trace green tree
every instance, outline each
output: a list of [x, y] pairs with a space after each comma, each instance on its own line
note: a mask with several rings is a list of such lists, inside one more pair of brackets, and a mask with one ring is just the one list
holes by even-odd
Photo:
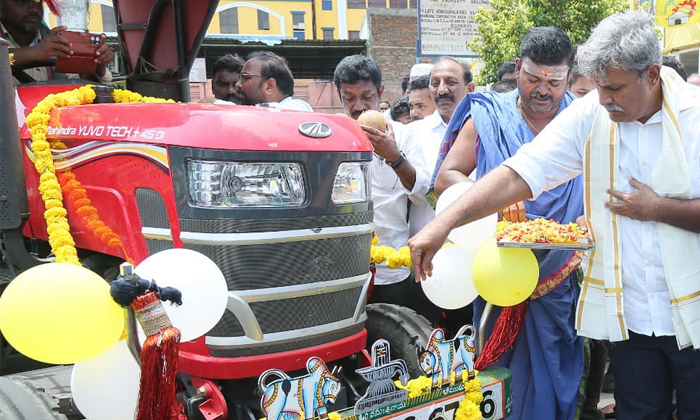
[[484, 64], [476, 79], [480, 85], [497, 81], [497, 69], [505, 61], [512, 61], [519, 55], [520, 43], [523, 37], [531, 28], [539, 26], [556, 26], [567, 32], [574, 44], [586, 39], [598, 22], [611, 14], [629, 9], [630, 0], [490, 0], [491, 8], [481, 8], [475, 15], [475, 19], [479, 26], [479, 34], [468, 46], [479, 55]]

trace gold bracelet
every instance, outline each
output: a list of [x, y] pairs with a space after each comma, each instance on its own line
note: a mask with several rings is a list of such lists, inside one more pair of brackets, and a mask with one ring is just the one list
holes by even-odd
[[10, 66], [13, 66], [15, 64], [14, 53], [9, 53], [9, 56]]

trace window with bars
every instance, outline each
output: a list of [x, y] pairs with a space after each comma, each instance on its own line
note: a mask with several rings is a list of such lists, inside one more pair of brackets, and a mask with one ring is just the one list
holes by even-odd
[[407, 0], [390, 0], [390, 8], [395, 9], [406, 9], [408, 5]]
[[117, 31], [115, 15], [115, 11], [112, 7], [105, 5], [100, 5], [102, 18], [102, 28], [103, 32], [115, 32]]
[[306, 12], [297, 11], [293, 11], [292, 13], [292, 17], [293, 29], [296, 30], [301, 30], [305, 29], [304, 23], [304, 13]]
[[386, 8], [386, 0], [369, 0], [369, 4], [368, 7], [373, 8]]
[[258, 30], [270, 30], [269, 15], [267, 12], [260, 10], [257, 11], [258, 21]]
[[322, 27], [323, 35], [323, 40], [333, 40], [334, 38], [334, 28], [328, 28], [324, 27], [323, 29]]
[[238, 15], [238, 8], [230, 8], [219, 13], [220, 27], [220, 32], [223, 34], [239, 34]]
[[409, 0], [409, 8], [412, 9], [416, 9], [417, 7], [417, 0]]
[[348, 31], [348, 38], [351, 40], [359, 40], [360, 38], [360, 31]]
[[322, 10], [327, 11], [332, 11], [333, 9], [333, 4], [332, 0], [322, 0]]
[[366, 7], [366, 0], [348, 0], [348, 8], [351, 9], [365, 9]]

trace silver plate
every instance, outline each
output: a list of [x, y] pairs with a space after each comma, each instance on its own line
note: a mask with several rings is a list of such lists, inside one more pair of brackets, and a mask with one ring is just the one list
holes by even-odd
[[589, 240], [578, 244], [567, 244], [545, 243], [511, 242], [513, 241], [497, 241], [497, 247], [516, 248], [539, 249], [569, 250], [591, 250], [595, 249], [595, 244]]

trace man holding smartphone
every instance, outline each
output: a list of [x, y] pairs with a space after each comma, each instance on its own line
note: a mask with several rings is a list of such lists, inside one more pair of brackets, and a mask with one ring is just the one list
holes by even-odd
[[[34, 64], [39, 64], [55, 58], [67, 58], [73, 55], [72, 44], [67, 38], [60, 34], [68, 28], [61, 26], [50, 29], [43, 23], [43, 0], [0, 0], [0, 19], [2, 35], [10, 44], [10, 51], [13, 55], [15, 68], [25, 68], [24, 74], [37, 81], [45, 81], [54, 79], [67, 78], [65, 74], [56, 73], [52, 67], [30, 67]], [[81, 74], [80, 78], [102, 82], [111, 82], [111, 74], [107, 68], [113, 57], [112, 51], [104, 41], [104, 35], [101, 35], [101, 42], [95, 53], [96, 70], [94, 74]], [[23, 78], [21, 72], [13, 71], [15, 85], [32, 79]], [[57, 10], [55, 0], [47, 0], [48, 7], [56, 14]]]

